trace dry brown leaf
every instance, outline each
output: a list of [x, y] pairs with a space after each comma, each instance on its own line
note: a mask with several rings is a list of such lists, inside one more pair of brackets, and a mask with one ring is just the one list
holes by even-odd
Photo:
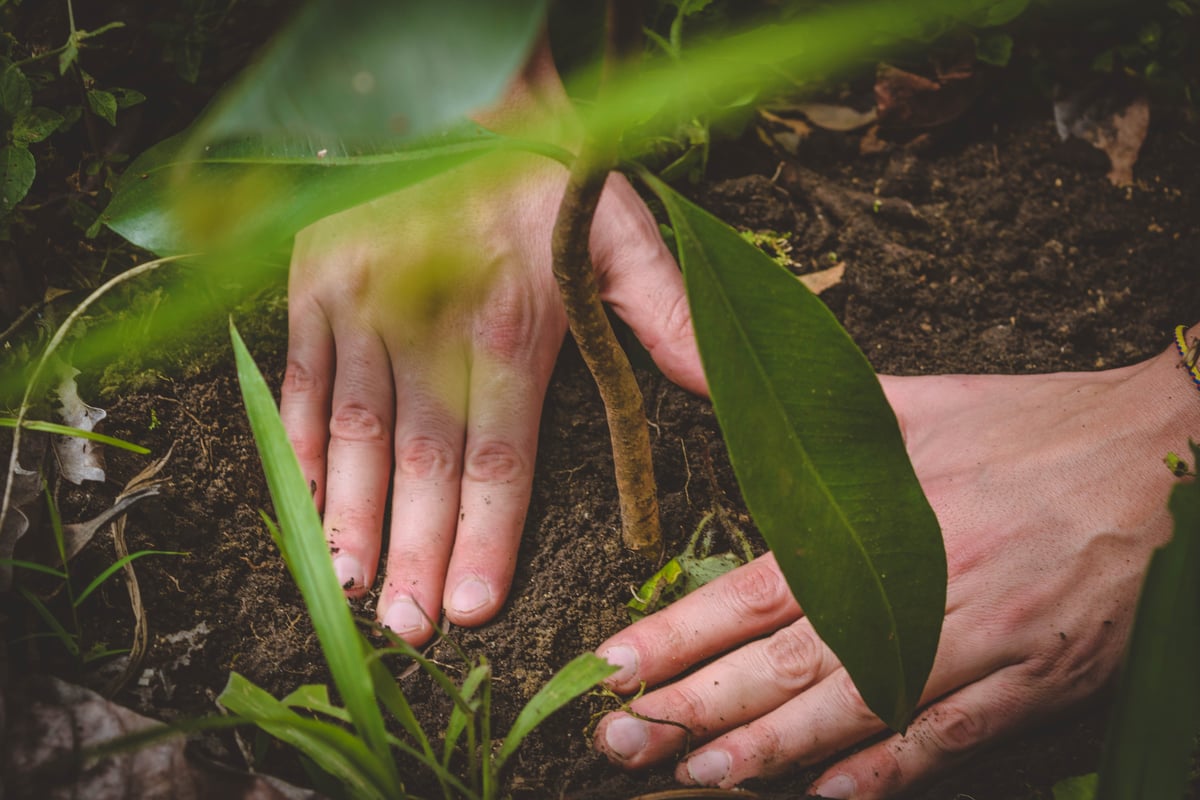
[[799, 280], [812, 292], [818, 295], [830, 288], [837, 285], [842, 281], [846, 269], [843, 261], [834, 266], [823, 270], [798, 276]]
[[1091, 87], [1054, 102], [1055, 121], [1060, 137], [1064, 140], [1072, 136], [1088, 142], [1108, 156], [1111, 168], [1106, 177], [1115, 186], [1121, 187], [1133, 185], [1133, 167], [1137, 160], [1148, 129], [1150, 115], [1149, 104], [1145, 96], [1139, 94], [1126, 103], [1119, 100], [1121, 87], [1117, 86], [1109, 90]]
[[839, 132], [850, 132], [867, 126], [877, 121], [878, 113], [876, 106], [863, 111], [849, 106], [815, 102], [798, 104], [788, 108], [802, 113], [812, 124], [824, 129]]

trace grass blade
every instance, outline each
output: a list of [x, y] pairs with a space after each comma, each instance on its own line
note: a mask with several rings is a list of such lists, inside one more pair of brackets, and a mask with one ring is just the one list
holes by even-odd
[[567, 703], [593, 687], [600, 681], [616, 672], [617, 668], [592, 653], [584, 653], [574, 659], [555, 674], [530, 700], [521, 711], [504, 740], [495, 760], [495, 771], [499, 772], [527, 735], [546, 718]]
[[391, 758], [383, 716], [376, 702], [372, 680], [362, 652], [362, 642], [334, 569], [319, 517], [281, 421], [271, 393], [232, 322], [230, 326], [242, 393], [280, 525], [277, 537], [284, 558], [304, 598], [335, 683], [359, 733], [388, 775], [385, 794], [399, 795], [402, 785]]
[[0, 566], [16, 567], [47, 574], [60, 579], [66, 580], [68, 576], [66, 572], [39, 563], [16, 559], [0, 559]]
[[334, 724], [303, 717], [236, 672], [232, 672], [228, 682], [218, 699], [223, 706], [249, 720], [273, 736], [303, 752], [323, 769], [343, 783], [352, 795], [359, 798], [379, 798], [385, 800], [400, 795], [400, 787], [393, 785], [392, 778], [381, 762], [362, 740]]
[[77, 609], [87, 598], [93, 592], [103, 584], [112, 574], [121, 569], [127, 564], [141, 557], [151, 555], [170, 555], [187, 556], [191, 553], [179, 551], [143, 550], [128, 555], [113, 563], [89, 583], [87, 587], [72, 602]]
[[[84, 439], [126, 450], [138, 454], [149, 454], [150, 450], [142, 446], [117, 438], [73, 427], [45, 421], [29, 420], [23, 420], [19, 423], [24, 429]], [[15, 428], [18, 422], [17, 418], [4, 417], [0, 419], [0, 427], [7, 428]]]

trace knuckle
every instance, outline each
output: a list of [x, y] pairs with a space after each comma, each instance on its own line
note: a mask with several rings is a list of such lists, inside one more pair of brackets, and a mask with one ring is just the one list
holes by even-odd
[[953, 755], [962, 753], [977, 745], [987, 737], [988, 726], [984, 715], [975, 713], [959, 705], [950, 705], [944, 704], [931, 710], [928, 715], [929, 724], [927, 729], [931, 746], [943, 753]]
[[282, 386], [283, 392], [295, 394], [310, 394], [322, 388], [323, 384], [314, 371], [310, 369], [301, 361], [294, 359], [289, 359], [286, 366]]
[[389, 424], [380, 414], [359, 403], [342, 403], [334, 412], [330, 420], [330, 437], [345, 441], [366, 442], [373, 443], [385, 441], [389, 434]]
[[458, 472], [459, 453], [443, 438], [425, 434], [411, 437], [398, 445], [396, 455], [397, 472], [403, 477], [420, 480], [452, 480]]
[[537, 314], [533, 308], [532, 293], [519, 291], [505, 290], [498, 293], [487, 301], [487, 312], [476, 325], [477, 339], [489, 353], [504, 361], [515, 360], [529, 350], [533, 341]]
[[793, 625], [781, 629], [766, 639], [765, 654], [770, 672], [788, 689], [794, 691], [802, 690], [812, 684], [818, 676], [816, 672], [820, 663], [819, 644], [811, 632], [797, 625]]
[[465, 458], [464, 470], [466, 477], [476, 481], [494, 483], [508, 483], [528, 475], [528, 465], [512, 443], [501, 440], [492, 440], [469, 448]]
[[832, 683], [832, 701], [836, 709], [836, 716], [852, 724], [865, 727], [878, 725], [879, 721], [877, 716], [871, 711], [862, 697], [849, 674], [843, 669], [836, 674], [836, 678]]
[[770, 616], [786, 603], [789, 596], [787, 588], [780, 574], [768, 564], [761, 561], [752, 562], [729, 573], [729, 579], [725, 586], [726, 599], [729, 605], [752, 618]]
[[686, 686], [676, 686], [667, 690], [668, 694], [664, 698], [665, 718], [684, 726], [696, 735], [704, 736], [719, 721], [709, 720], [710, 707], [701, 694]]

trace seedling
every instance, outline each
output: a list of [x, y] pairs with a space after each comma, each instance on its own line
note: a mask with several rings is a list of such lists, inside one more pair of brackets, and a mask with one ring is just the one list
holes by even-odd
[[753, 553], [745, 536], [739, 529], [726, 525], [731, 537], [742, 549], [742, 556], [731, 552], [712, 554], [714, 530], [706, 528], [717, 513], [712, 510], [702, 518], [683, 552], [671, 559], [639, 588], [627, 605], [631, 620], [636, 621], [679, 599], [718, 577], [753, 559]]

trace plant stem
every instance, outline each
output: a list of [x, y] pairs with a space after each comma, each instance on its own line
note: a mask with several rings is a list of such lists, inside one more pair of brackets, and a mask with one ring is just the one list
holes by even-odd
[[[557, 215], [552, 244], [554, 273], [560, 288], [572, 334], [597, 384], [605, 406], [612, 444], [622, 521], [622, 533], [625, 546], [657, 562], [663, 550], [648, 429], [643, 400], [631, 366], [612, 329], [599, 296], [598, 282], [588, 254], [592, 222], [607, 176], [617, 163], [615, 142], [587, 134], [571, 169], [570, 177]], [[608, 31], [602, 87], [634, 47], [640, 26], [630, 23], [635, 19], [636, 4], [625, 0], [610, 0], [608, 8]]]

